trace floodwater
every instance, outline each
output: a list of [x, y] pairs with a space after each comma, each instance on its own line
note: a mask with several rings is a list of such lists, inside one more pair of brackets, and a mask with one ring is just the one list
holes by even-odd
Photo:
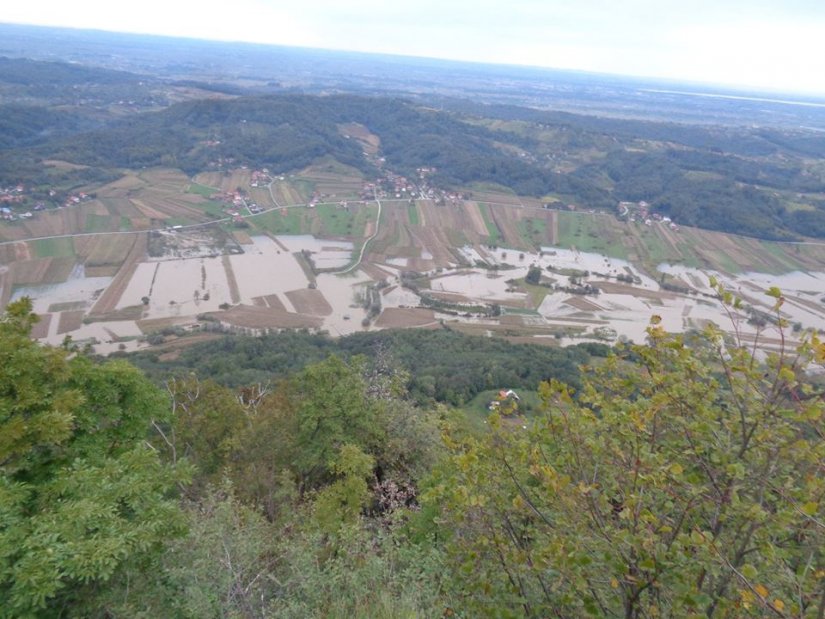
[[527, 297], [526, 293], [507, 292], [511, 287], [507, 280], [526, 276], [527, 268], [498, 272], [472, 269], [437, 277], [432, 279], [430, 290], [434, 292], [443, 292], [463, 295], [472, 299], [477, 299], [489, 302], [508, 300], [524, 301]]
[[242, 303], [253, 304], [252, 298], [278, 293], [287, 308], [293, 309], [282, 293], [293, 290], [307, 288], [309, 280], [291, 251], [283, 251], [270, 237], [256, 236], [252, 237], [253, 245], [246, 245], [244, 254], [230, 256], [230, 261], [238, 286]]
[[[117, 339], [122, 338], [137, 338], [143, 334], [134, 321], [108, 321], [106, 322], [96, 322], [84, 325], [69, 334], [75, 342], [80, 342], [94, 338], [104, 346], [109, 345], [108, 352], [112, 352], [119, 349]], [[67, 334], [57, 334], [56, 325], [58, 321], [56, 313], [51, 322], [49, 336], [41, 340], [53, 345], [60, 345]], [[136, 343], [126, 341], [127, 348], [136, 347]], [[96, 345], [95, 350], [102, 354], [101, 349]]]
[[318, 268], [335, 268], [347, 266], [352, 256], [353, 242], [318, 239], [311, 235], [295, 235], [293, 236], [277, 236], [278, 241], [286, 247], [291, 252], [297, 252], [305, 250], [311, 252], [313, 261]]
[[386, 294], [382, 295], [382, 307], [392, 307], [396, 308], [401, 307], [415, 307], [419, 305], [419, 297], [411, 291], [399, 286], [397, 286]]
[[[592, 274], [604, 274], [613, 276], [630, 273], [641, 280], [641, 284], [637, 284], [637, 287], [642, 287], [646, 289], [656, 290], [660, 287], [657, 282], [641, 272], [628, 261], [616, 258], [607, 257], [601, 254], [575, 251], [567, 249], [552, 247], [542, 247], [543, 257], [537, 258], [537, 263], [544, 267], [549, 265], [561, 269], [572, 269], [588, 271]], [[535, 257], [535, 253], [530, 255]]]
[[[778, 287], [786, 300], [781, 308], [781, 315], [793, 323], [800, 323], [803, 328], [821, 328], [825, 321], [825, 303], [821, 302], [825, 295], [825, 272], [805, 272], [797, 271], [779, 275], [754, 272], [750, 272], [734, 275], [723, 275], [713, 271], [705, 272], [692, 268], [676, 265], [659, 265], [658, 270], [677, 276], [690, 283], [701, 292], [712, 292], [709, 282], [709, 274], [715, 277], [731, 292], [746, 297], [745, 301], [763, 311], [773, 314], [774, 299], [764, 293], [771, 287]], [[722, 313], [721, 305], [718, 312]]]
[[[796, 272], [779, 275], [756, 273], [725, 275], [678, 265], [661, 264], [658, 271], [680, 278], [701, 293], [693, 296], [662, 292], [657, 281], [643, 274], [628, 262], [598, 254], [544, 246], [541, 252], [465, 247], [459, 250], [471, 264], [481, 261], [507, 269], [453, 268], [429, 272], [432, 292], [460, 295], [475, 303], [503, 303], [530, 305], [528, 294], [514, 291], [508, 280], [523, 278], [532, 265], [539, 266], [545, 275], [565, 285], [568, 278], [557, 271], [588, 271], [585, 280], [599, 286], [605, 275], [633, 274], [641, 283], [586, 297], [550, 290], [530, 320], [533, 326], [585, 328], [584, 339], [597, 337], [600, 331], [637, 342], [644, 342], [651, 316], [658, 315], [665, 330], [679, 332], [713, 323], [730, 332], [733, 320], [745, 336], [756, 334], [756, 327], [746, 324], [747, 314], [730, 313], [713, 297], [708, 277], [715, 276], [724, 286], [761, 311], [770, 312], [775, 300], [763, 293], [771, 286], [779, 287], [785, 298], [781, 316], [804, 327], [821, 328], [825, 321], [825, 273]], [[141, 305], [143, 297], [149, 297], [145, 318], [179, 317], [186, 323], [200, 313], [218, 310], [222, 303], [232, 303], [225, 261], [229, 263], [237, 285], [241, 303], [254, 305], [256, 297], [277, 295], [288, 312], [296, 311], [285, 292], [308, 288], [310, 281], [294, 254], [307, 249], [318, 267], [340, 267], [350, 262], [353, 244], [304, 236], [255, 236], [242, 254], [219, 257], [192, 257], [139, 263], [116, 308]], [[344, 277], [327, 272], [316, 277], [316, 286], [333, 309], [321, 326], [335, 336], [363, 330], [362, 321], [366, 314], [359, 301], [371, 279], [361, 270]], [[87, 278], [80, 264], [66, 283], [16, 288], [12, 300], [29, 295], [37, 313], [46, 313], [52, 304], [82, 302], [88, 310], [113, 279], [109, 277]], [[134, 339], [142, 335], [134, 320], [86, 324], [70, 334], [76, 340], [97, 339], [99, 352], [105, 354], [125, 346], [129, 351], [141, 345]], [[398, 286], [397, 274], [408, 266], [408, 258], [393, 258], [381, 267], [395, 275], [389, 277], [394, 288], [381, 297], [383, 307], [416, 307], [420, 300], [416, 294]], [[57, 333], [59, 319], [55, 312], [45, 341], [58, 345], [65, 336]], [[777, 337], [776, 329], [768, 325], [763, 337]], [[462, 319], [480, 324], [492, 324], [488, 319]], [[562, 343], [577, 343], [582, 338], [563, 338]], [[420, 255], [425, 259], [432, 256], [424, 249]]]
[[149, 297], [150, 301], [147, 310], [147, 318], [153, 318], [186, 315], [218, 310], [221, 304], [230, 301], [230, 297], [226, 274], [220, 257], [207, 257], [205, 258], [188, 258], [140, 263], [117, 305], [118, 309], [142, 304], [143, 297]]
[[390, 265], [403, 268], [407, 268], [409, 263], [409, 258], [401, 258], [397, 257], [395, 258], [390, 258], [385, 260], [384, 264]]
[[67, 281], [62, 283], [31, 286], [23, 286], [16, 288], [11, 297], [11, 302], [27, 295], [33, 301], [33, 311], [37, 313], [46, 313], [51, 305], [61, 303], [84, 302], [89, 308], [111, 282], [113, 278], [109, 277], [100, 277], [86, 278], [83, 265], [77, 265]]
[[356, 298], [357, 294], [373, 281], [362, 272], [357, 269], [352, 276], [341, 276], [330, 274], [322, 274], [317, 277], [317, 287], [324, 295], [333, 310], [331, 314], [324, 319], [323, 328], [327, 330], [333, 335], [344, 335], [358, 331], [363, 330], [361, 323], [366, 316], [366, 312]]

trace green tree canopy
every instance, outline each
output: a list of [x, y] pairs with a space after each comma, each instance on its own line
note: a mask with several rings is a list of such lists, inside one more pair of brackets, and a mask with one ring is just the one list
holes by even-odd
[[177, 502], [169, 498], [170, 491], [186, 477], [186, 468], [163, 465], [145, 440], [152, 419], [168, 416], [168, 407], [162, 394], [128, 364], [119, 362], [97, 365], [64, 349], [40, 346], [29, 339], [29, 331], [35, 320], [28, 298], [10, 304], [0, 323], [0, 600], [0, 617], [69, 615], [76, 600], [92, 603], [94, 588], [128, 564], [154, 552], [169, 536], [182, 532]]

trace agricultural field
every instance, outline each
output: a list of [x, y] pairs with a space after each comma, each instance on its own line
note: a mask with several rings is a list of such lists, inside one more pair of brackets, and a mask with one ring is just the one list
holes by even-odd
[[359, 170], [339, 163], [334, 160], [322, 158], [319, 162], [295, 174], [291, 179], [293, 184], [304, 187], [303, 192], [305, 196], [309, 188], [323, 200], [357, 200], [363, 187], [363, 176]]
[[637, 222], [623, 222], [608, 214], [557, 212], [559, 233], [556, 245], [562, 248], [601, 253], [608, 256], [630, 260], [652, 273], [660, 263], [680, 264], [689, 267], [732, 273], [751, 271], [779, 274], [797, 270], [825, 270], [825, 243], [782, 243], [755, 239], [694, 228], [680, 227], [674, 230], [664, 223], [654, 222], [650, 226]]
[[354, 139], [358, 141], [365, 153], [372, 155], [376, 155], [379, 150], [381, 142], [379, 137], [371, 132], [363, 125], [359, 123], [348, 123], [339, 125], [339, 131], [344, 137]]
[[85, 188], [89, 196], [81, 202], [68, 206], [37, 212], [30, 218], [0, 223], [0, 242], [80, 234], [106, 233], [146, 230], [165, 226], [200, 223], [226, 217], [221, 204], [206, 198], [203, 193], [189, 192], [191, 183], [182, 172], [168, 169], [158, 169], [127, 173], [122, 179], [101, 186]]
[[[786, 295], [781, 317], [801, 329], [825, 325], [825, 245], [770, 242], [654, 222], [650, 225], [619, 221], [611, 214], [551, 210], [487, 184], [470, 187], [471, 200], [381, 199], [380, 221], [377, 201], [360, 201], [364, 180], [359, 171], [322, 159], [315, 165], [253, 189], [250, 171], [206, 172], [191, 179], [172, 169], [141, 170], [94, 189], [94, 197], [75, 206], [37, 214], [33, 219], [0, 226], [0, 305], [28, 294], [43, 317], [36, 334], [45, 341], [59, 344], [67, 334], [103, 353], [146, 346], [204, 328], [256, 333], [270, 329], [305, 328], [344, 334], [358, 330], [407, 327], [444, 328], [553, 346], [582, 341], [642, 340], [648, 317], [659, 315], [665, 328], [677, 331], [730, 322], [708, 282], [712, 273], [738, 293], [757, 316], [770, 315], [772, 302], [762, 291], [776, 284]], [[212, 198], [216, 192], [234, 192], [239, 188], [264, 211], [256, 213], [235, 207], [243, 218], [231, 222], [227, 206]], [[734, 313], [744, 337], [778, 341], [743, 312]], [[345, 126], [347, 136], [368, 142], [371, 138], [356, 127]], [[538, 280], [525, 281], [532, 266], [541, 272]]]
[[206, 172], [196, 175], [191, 183], [187, 183], [187, 191], [208, 197], [217, 192], [221, 192], [226, 193], [235, 191], [240, 188], [248, 191], [251, 179], [251, 171], [243, 169], [236, 170], [219, 172], [219, 171]]

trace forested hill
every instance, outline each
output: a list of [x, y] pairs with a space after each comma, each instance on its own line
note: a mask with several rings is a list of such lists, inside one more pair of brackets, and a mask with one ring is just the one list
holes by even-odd
[[[0, 100], [7, 102], [55, 106], [80, 106], [101, 111], [104, 105], [120, 101], [138, 105], [151, 104], [161, 82], [150, 76], [133, 74], [128, 72], [57, 61], [38, 61], [25, 58], [12, 58], [0, 56]], [[165, 102], [162, 97], [153, 102], [159, 104]]]
[[[100, 168], [179, 167], [190, 175], [208, 169], [245, 165], [285, 172], [300, 169], [327, 154], [372, 176], [375, 164], [365, 158], [356, 140], [347, 139], [340, 127], [346, 123], [359, 123], [378, 137], [387, 168], [411, 177], [419, 167], [435, 167], [434, 182], [446, 187], [465, 188], [475, 183], [495, 183], [521, 194], [579, 208], [615, 210], [620, 201], [646, 202], [678, 223], [769, 239], [788, 240], [804, 235], [825, 238], [825, 174], [816, 157], [825, 151], [824, 138], [811, 132], [687, 125], [584, 117], [502, 106], [490, 107], [466, 104], [466, 109], [443, 111], [391, 97], [280, 95], [184, 101], [157, 112], [136, 113], [93, 131], [82, 132], [82, 119], [13, 110], [20, 123], [0, 128], [0, 183], [24, 182], [36, 176], [39, 159], [59, 159]], [[71, 134], [21, 149], [44, 139], [44, 133]]]
[[536, 390], [541, 381], [555, 378], [576, 387], [580, 384], [579, 367], [593, 356], [605, 357], [610, 348], [601, 344], [584, 344], [563, 348], [526, 344], [511, 344], [503, 340], [472, 336], [445, 330], [400, 330], [358, 333], [334, 339], [327, 336], [291, 331], [260, 337], [231, 336], [185, 348], [176, 359], [161, 361], [157, 352], [148, 351], [128, 354], [127, 358], [157, 382], [192, 372], [230, 387], [266, 382], [292, 374], [333, 354], [347, 360], [358, 354], [374, 359], [377, 353], [386, 352], [398, 369], [409, 372], [409, 393], [420, 403], [440, 402], [455, 405], [465, 404], [484, 390], [508, 388]]
[[460, 121], [450, 114], [424, 109], [399, 99], [358, 97], [345, 95], [325, 97], [288, 95], [183, 102], [156, 113], [145, 113], [99, 130], [51, 142], [17, 157], [7, 157], [1, 179], [27, 158], [55, 158], [92, 166], [138, 167], [163, 165], [179, 167], [191, 175], [222, 160], [241, 165], [266, 167], [283, 172], [301, 168], [326, 154], [369, 173], [372, 169], [355, 142], [342, 136], [337, 124], [355, 122], [365, 125], [381, 139], [381, 153], [394, 171], [413, 176], [418, 167], [436, 167], [440, 184], [459, 186], [475, 182], [496, 182], [526, 196], [554, 193], [604, 209], [613, 205], [607, 192], [590, 182], [553, 171], [508, 152], [499, 141], [508, 136]]
[[472, 117], [512, 121], [522, 121], [541, 125], [562, 127], [577, 134], [580, 139], [587, 139], [586, 135], [610, 135], [626, 139], [639, 139], [678, 144], [691, 148], [741, 156], [762, 156], [778, 154], [825, 157], [825, 134], [819, 131], [793, 130], [763, 127], [720, 125], [705, 125], [599, 116], [530, 108], [511, 105], [495, 105], [478, 103], [467, 100], [451, 98], [440, 100], [442, 108]]
[[34, 145], [70, 135], [100, 128], [103, 123], [87, 114], [73, 113], [64, 110], [12, 103], [0, 105], [0, 150]]

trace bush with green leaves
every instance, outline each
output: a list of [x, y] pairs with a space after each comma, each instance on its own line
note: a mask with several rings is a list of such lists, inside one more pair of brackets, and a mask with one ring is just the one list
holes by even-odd
[[492, 415], [487, 434], [479, 438], [448, 438], [451, 457], [433, 477], [427, 496], [428, 509], [438, 512], [438, 531], [449, 539], [454, 576], [472, 613], [496, 616], [705, 617], [823, 617], [825, 604], [825, 401], [804, 371], [825, 361], [825, 345], [812, 333], [797, 348], [789, 345], [759, 361], [759, 348], [725, 336], [714, 327], [691, 339], [666, 333], [654, 323], [646, 346], [634, 346], [585, 374], [584, 385], [575, 398], [567, 387], [553, 381], [542, 388], [544, 411], [529, 427]]
[[163, 464], [145, 441], [152, 419], [168, 416], [168, 406], [163, 395], [134, 368], [123, 362], [96, 365], [84, 357], [59, 348], [37, 345], [28, 336], [37, 317], [31, 313], [31, 302], [26, 298], [10, 304], [0, 322], [0, 601], [0, 617], [69, 616], [80, 602], [93, 609], [96, 590], [130, 564], [158, 552], [166, 540], [184, 532], [181, 512], [171, 492], [189, 475], [186, 467]]

